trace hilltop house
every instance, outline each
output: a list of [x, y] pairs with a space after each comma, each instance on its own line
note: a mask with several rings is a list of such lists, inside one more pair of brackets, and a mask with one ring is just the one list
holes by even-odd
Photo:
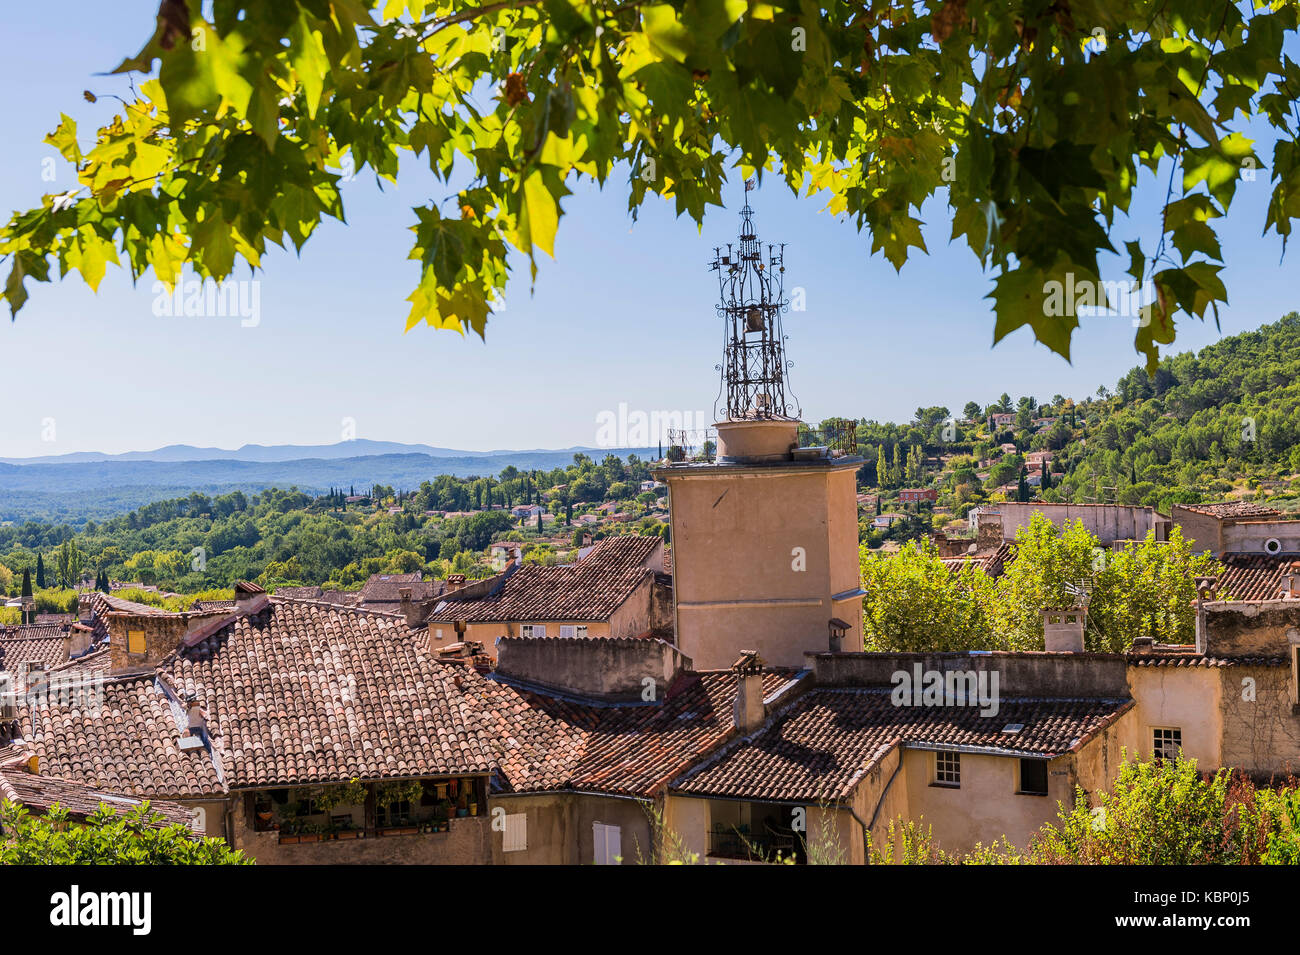
[[1275, 557], [1286, 554], [1300, 555], [1300, 520], [1288, 518], [1271, 506], [1249, 501], [1232, 501], [1215, 503], [1171, 506], [1171, 519], [1180, 526], [1183, 535], [1193, 541], [1193, 551], [1218, 556], [1234, 553]]
[[510, 565], [500, 575], [464, 587], [422, 607], [408, 607], [408, 621], [428, 628], [432, 646], [445, 647], [458, 642], [478, 642], [494, 657], [497, 638], [507, 636], [540, 637], [628, 637], [672, 632], [671, 578], [663, 573], [663, 539], [656, 537], [627, 534], [603, 539], [573, 565], [551, 567]]

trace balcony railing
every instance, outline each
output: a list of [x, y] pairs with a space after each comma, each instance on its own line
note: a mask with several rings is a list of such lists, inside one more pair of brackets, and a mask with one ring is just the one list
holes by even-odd
[[800, 864], [804, 859], [799, 840], [794, 832], [784, 832], [769, 828], [761, 832], [750, 832], [747, 827], [730, 827], [716, 826], [708, 833], [708, 853], [710, 857], [773, 863], [789, 858]]

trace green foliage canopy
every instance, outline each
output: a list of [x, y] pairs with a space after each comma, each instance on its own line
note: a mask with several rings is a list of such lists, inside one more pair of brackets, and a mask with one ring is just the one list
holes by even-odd
[[423, 163], [451, 194], [413, 209], [411, 257], [420, 267], [406, 323], [482, 333], [507, 281], [511, 246], [526, 255], [535, 281], [539, 253], [553, 254], [562, 201], [578, 178], [619, 184], [634, 215], [648, 195], [660, 195], [697, 222], [720, 201], [728, 167], [779, 177], [794, 193], [824, 198], [829, 213], [850, 218], [896, 268], [925, 243], [918, 214], [925, 199], [944, 193], [957, 238], [994, 274], [995, 342], [1021, 326], [1067, 358], [1077, 313], [1047, 314], [1045, 293], [1052, 282], [1098, 283], [1118, 213], [1127, 213], [1143, 171], [1173, 168], [1160, 221], [1123, 246], [1131, 277], [1153, 281], [1158, 298], [1134, 341], [1153, 367], [1159, 345], [1174, 341], [1176, 314], [1203, 316], [1227, 299], [1215, 222], [1229, 212], [1241, 168], [1264, 168], [1244, 130], [1253, 123], [1275, 136], [1265, 227], [1285, 239], [1300, 208], [1300, 149], [1296, 148], [1300, 67], [1283, 52], [1298, 26], [1295, 0], [1240, 5], [1222, 0], [1084, 0], [1006, 4], [983, 0], [806, 4], [799, 0], [509, 0], [216, 0], [206, 21], [193, 0], [163, 0], [152, 37], [115, 72], [147, 75], [90, 144], [65, 113], [47, 141], [78, 169], [79, 187], [13, 216], [0, 234], [0, 251], [10, 264], [2, 296], [15, 314], [28, 299], [28, 284], [77, 271], [93, 289], [112, 263], [172, 285], [188, 264], [202, 277], [222, 280], [242, 261], [257, 269], [269, 245], [301, 247], [324, 218], [345, 217], [338, 185], [345, 169], [395, 182], [401, 163]]

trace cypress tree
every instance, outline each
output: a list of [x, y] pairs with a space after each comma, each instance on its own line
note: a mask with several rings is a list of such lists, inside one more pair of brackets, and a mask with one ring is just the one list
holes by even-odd
[[29, 597], [33, 596], [32, 582], [30, 569], [25, 568], [23, 574], [20, 595], [24, 597]]
[[39, 588], [45, 588], [46, 586], [44, 564], [42, 555], [38, 553], [36, 584]]

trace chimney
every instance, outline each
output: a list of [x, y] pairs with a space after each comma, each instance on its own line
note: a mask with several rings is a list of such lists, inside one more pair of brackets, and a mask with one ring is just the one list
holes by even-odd
[[423, 602], [415, 602], [412, 598], [412, 587], [401, 587], [398, 592], [400, 599], [400, 608], [409, 627], [418, 628], [423, 626], [425, 619], [425, 606]]
[[753, 733], [763, 724], [766, 714], [763, 698], [763, 662], [756, 650], [744, 650], [732, 667], [737, 677], [737, 688], [733, 712], [734, 724], [737, 731], [743, 734]]
[[1075, 607], [1066, 608], [1048, 608], [1043, 611], [1045, 650], [1055, 652], [1066, 652], [1079, 653], [1084, 651], [1084, 634], [1087, 616], [1087, 608]]
[[235, 605], [236, 612], [242, 614], [250, 614], [257, 613], [270, 602], [265, 590], [256, 584], [246, 581], [239, 581], [234, 585]]
[[839, 618], [831, 618], [829, 621], [829, 630], [830, 634], [829, 643], [829, 650], [832, 654], [842, 652], [844, 638], [851, 626], [849, 623]]
[[73, 644], [70, 624], [65, 624], [61, 626], [62, 636], [62, 661], [65, 662], [71, 659], [73, 650], [72, 648]]
[[1281, 598], [1300, 598], [1300, 561], [1293, 561], [1285, 566], [1281, 581]]
[[93, 638], [93, 630], [91, 626], [79, 622], [69, 627], [69, 658], [81, 656], [90, 649]]
[[447, 592], [457, 590], [465, 586], [466, 582], [466, 575], [461, 573], [448, 574], [447, 581]]

